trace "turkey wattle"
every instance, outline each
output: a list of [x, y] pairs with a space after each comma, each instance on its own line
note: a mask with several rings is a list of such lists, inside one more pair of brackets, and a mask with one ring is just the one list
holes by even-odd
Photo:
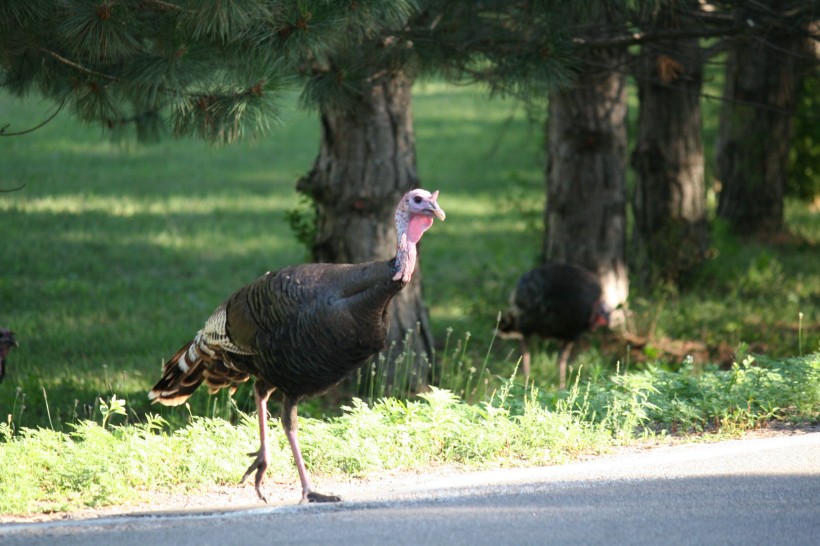
[[261, 486], [270, 459], [267, 444], [267, 401], [276, 388], [283, 392], [282, 424], [290, 444], [302, 487], [302, 502], [335, 502], [340, 498], [313, 492], [299, 446], [297, 434], [297, 404], [305, 397], [321, 393], [337, 383], [384, 348], [389, 323], [388, 308], [392, 299], [411, 279], [416, 263], [416, 245], [435, 218], [445, 220], [445, 214], [437, 202], [438, 193], [416, 188], [403, 196], [396, 209], [397, 255], [390, 260], [356, 264], [301, 264], [268, 273], [237, 291], [215, 310], [202, 329], [163, 366], [162, 377], [149, 393], [149, 400], [167, 405], [180, 405], [204, 382], [212, 394], [223, 387], [231, 388], [253, 377], [255, 381], [253, 388], [259, 420], [260, 448], [242, 480], [246, 479], [255, 471], [255, 490], [263, 501]]

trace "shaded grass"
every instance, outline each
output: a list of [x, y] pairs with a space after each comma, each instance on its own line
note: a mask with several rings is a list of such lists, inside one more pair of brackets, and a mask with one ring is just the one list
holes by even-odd
[[[33, 134], [0, 140], [0, 188], [27, 186], [19, 192], [0, 194], [0, 325], [15, 329], [22, 347], [12, 353], [7, 380], [0, 386], [0, 416], [18, 426], [48, 426], [47, 395], [52, 421], [59, 431], [78, 418], [92, 417], [97, 398], [118, 394], [128, 401], [129, 419], [137, 423], [150, 408], [144, 394], [157, 378], [160, 365], [201, 326], [203, 320], [231, 291], [268, 270], [305, 260], [306, 251], [290, 232], [287, 212], [298, 205], [294, 182], [308, 170], [318, 148], [319, 127], [314, 115], [295, 111], [288, 123], [257, 142], [217, 149], [195, 141], [165, 142], [150, 147], [109, 142], [97, 128], [81, 126], [63, 115]], [[516, 367], [516, 344], [497, 340], [488, 354], [496, 318], [518, 276], [537, 262], [541, 244], [544, 201], [542, 119], [512, 101], [487, 100], [479, 90], [429, 82], [418, 85], [414, 97], [419, 176], [424, 187], [440, 189], [448, 218], [424, 239], [422, 253], [426, 299], [440, 356], [453, 362], [450, 388], [459, 393], [483, 380], [490, 391]], [[787, 221], [806, 243], [768, 244], [735, 240], [718, 224], [714, 230], [714, 256], [683, 290], [632, 290], [636, 330], [734, 347], [743, 342], [776, 358], [815, 350], [820, 342], [820, 258], [815, 249], [820, 232], [817, 214], [798, 202], [787, 202]], [[630, 357], [625, 343], [603, 345], [600, 336], [588, 336], [575, 353], [574, 366], [587, 378], [609, 373]], [[36, 125], [49, 109], [45, 103], [0, 97], [0, 119], [14, 130]], [[543, 389], [554, 385], [556, 345], [542, 341], [534, 354], [534, 375]], [[212, 399], [199, 392], [190, 402], [194, 414], [236, 418], [236, 411], [225, 396]], [[706, 103], [705, 142], [714, 135], [717, 105]], [[252, 411], [251, 391], [242, 387], [234, 399], [237, 410]], [[333, 404], [306, 404], [305, 414], [323, 415], [334, 411]], [[160, 415], [172, 421], [185, 421], [185, 411], [161, 408]], [[457, 360], [450, 353], [470, 335], [468, 352]], [[648, 358], [650, 365], [680, 366], [681, 362]], [[468, 371], [483, 367], [482, 378]]]
[[[287, 212], [298, 205], [294, 182], [309, 169], [318, 145], [319, 127], [313, 114], [295, 113], [287, 126], [254, 143], [218, 149], [191, 140], [140, 146], [109, 142], [94, 128], [79, 126], [62, 115], [41, 130], [24, 137], [4, 139], [0, 144], [0, 187], [27, 186], [21, 191], [0, 196], [0, 257], [1, 324], [14, 329], [22, 346], [13, 353], [7, 380], [0, 388], [0, 415], [9, 416], [18, 387], [25, 396], [24, 412], [19, 404], [12, 420], [22, 426], [42, 426], [47, 422], [42, 387], [46, 389], [56, 427], [87, 414], [97, 398], [115, 393], [128, 399], [132, 419], [148, 411], [145, 392], [157, 377], [161, 363], [198, 329], [204, 319], [231, 291], [270, 269], [304, 261], [306, 253], [288, 228]], [[419, 168], [424, 186], [440, 188], [451, 221], [425, 240], [425, 261], [434, 327], [441, 332], [445, 321], [463, 336], [479, 304], [473, 295], [487, 289], [498, 291], [502, 282], [531, 263], [533, 252], [516, 255], [507, 239], [535, 240], [517, 217], [517, 204], [526, 203], [532, 217], [538, 205], [532, 203], [523, 180], [537, 185], [539, 145], [527, 137], [535, 129], [510, 102], [491, 109], [478, 91], [427, 84], [416, 99]], [[43, 115], [45, 104], [1, 98], [0, 118], [15, 130], [34, 125]], [[191, 402], [195, 413], [231, 413], [230, 404], [214, 405], [206, 395], [197, 394]], [[482, 157], [452, 164], [452, 155], [441, 155], [441, 142], [449, 142], [450, 154], [465, 156], [477, 148]], [[235, 398], [240, 410], [253, 408], [249, 389], [241, 389]], [[511, 178], [521, 189], [499, 193], [499, 181]], [[456, 243], [468, 232], [484, 232], [489, 239], [467, 237], [471, 246]], [[481, 283], [472, 296], [452, 289], [476, 283]], [[462, 129], [472, 136], [468, 142], [453, 139]], [[160, 409], [171, 420], [179, 411]]]
[[[0, 139], [0, 189], [27, 185], [19, 192], [0, 194], [0, 325], [14, 329], [22, 346], [11, 354], [7, 379], [0, 386], [0, 417], [5, 425], [0, 458], [0, 499], [12, 503], [0, 511], [37, 511], [116, 502], [142, 489], [234, 483], [249, 462], [240, 455], [257, 447], [251, 390], [244, 385], [233, 398], [196, 393], [187, 408], [150, 408], [145, 397], [163, 362], [179, 348], [231, 291], [268, 270], [305, 260], [305, 250], [290, 233], [287, 212], [298, 205], [294, 182], [308, 170], [318, 148], [319, 126], [313, 115], [296, 112], [288, 124], [255, 143], [217, 149], [192, 141], [143, 146], [110, 143], [95, 128], [81, 127], [62, 116], [31, 136]], [[712, 258], [680, 289], [632, 290], [635, 330], [765, 353], [760, 365], [723, 371], [659, 355], [632, 362], [626, 342], [604, 343], [604, 336], [588, 336], [573, 356], [573, 380], [580, 382], [569, 398], [555, 392], [555, 344], [541, 341], [533, 354], [535, 386], [508, 381], [518, 361], [517, 344], [493, 339], [492, 332], [518, 275], [536, 263], [542, 240], [543, 174], [542, 119], [530, 120], [522, 108], [511, 101], [487, 101], [478, 90], [428, 83], [418, 87], [414, 101], [419, 172], [423, 187], [440, 190], [448, 219], [425, 237], [422, 252], [426, 299], [437, 344], [434, 380], [454, 394], [438, 391], [424, 400], [396, 400], [375, 383], [357, 404], [338, 391], [300, 406], [306, 455], [313, 471], [357, 473], [434, 464], [521, 464], [557, 462], [585, 450], [595, 451], [643, 432], [749, 428], [768, 418], [817, 418], [817, 357], [785, 359], [820, 347], [820, 257], [816, 250], [820, 232], [818, 214], [799, 202], [787, 201], [787, 223], [800, 238], [777, 243], [738, 240], [715, 223]], [[45, 104], [0, 98], [0, 122], [18, 130], [42, 120]], [[278, 451], [270, 471], [295, 477], [285, 439], [277, 433]], [[125, 400], [124, 414], [103, 414], [114, 395]], [[707, 114], [706, 135], [714, 133], [714, 115]], [[764, 385], [744, 392], [742, 385]]]
[[[286, 133], [273, 134], [266, 142], [231, 148], [213, 148], [197, 142], [140, 147], [115, 144], [101, 137], [96, 129], [79, 126], [60, 116], [57, 121], [28, 137], [4, 139], [0, 146], [2, 187], [27, 186], [20, 192], [0, 195], [1, 268], [0, 279], [1, 323], [15, 329], [22, 346], [13, 356], [7, 381], [0, 387], [0, 414], [7, 416], [17, 386], [27, 395], [26, 414], [14, 416], [20, 424], [43, 425], [45, 414], [40, 392], [46, 386], [56, 423], [69, 421], [100, 396], [116, 392], [128, 398], [135, 413], [147, 411], [146, 393], [163, 360], [195, 332], [208, 313], [234, 288], [273, 268], [303, 260], [304, 252], [290, 235], [284, 213], [297, 202], [292, 187], [302, 165], [309, 165], [318, 141], [318, 129], [304, 117]], [[30, 125], [40, 112], [37, 104], [24, 108], [6, 98], [0, 107], [0, 116], [15, 127]], [[205, 399], [195, 407], [206, 409]], [[290, 162], [276, 160], [286, 155]]]

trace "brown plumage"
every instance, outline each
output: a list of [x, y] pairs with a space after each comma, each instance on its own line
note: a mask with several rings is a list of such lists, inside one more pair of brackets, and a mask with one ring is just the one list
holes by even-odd
[[13, 332], [7, 329], [0, 328], [0, 382], [2, 382], [6, 373], [6, 365], [7, 363], [6, 359], [12, 347], [18, 347], [19, 345]]
[[602, 291], [598, 279], [588, 270], [570, 264], [546, 263], [522, 275], [510, 297], [510, 308], [502, 315], [497, 332], [501, 337], [516, 338], [520, 340], [523, 372], [526, 378], [530, 376], [530, 354], [528, 344], [529, 338], [534, 335], [557, 339], [563, 346], [559, 360], [559, 388], [564, 389], [566, 385], [566, 373], [567, 361], [575, 340], [583, 333], [609, 323], [610, 308], [602, 299]]
[[192, 341], [183, 346], [163, 367], [162, 376], [149, 393], [149, 399], [167, 405], [181, 405], [203, 382], [212, 392], [255, 378], [254, 392], [259, 419], [260, 448], [242, 480], [255, 471], [255, 488], [262, 501], [261, 485], [268, 463], [266, 406], [269, 397], [277, 388], [284, 393], [282, 424], [290, 444], [302, 486], [302, 502], [339, 501], [338, 497], [318, 494], [312, 491], [297, 439], [297, 403], [305, 397], [323, 393], [384, 348], [389, 322], [388, 307], [393, 297], [410, 281], [416, 263], [416, 244], [435, 217], [444, 220], [445, 214], [436, 201], [438, 194], [418, 189], [404, 194], [396, 210], [397, 252], [393, 259], [359, 264], [303, 264], [268, 273], [237, 291], [218, 307]]

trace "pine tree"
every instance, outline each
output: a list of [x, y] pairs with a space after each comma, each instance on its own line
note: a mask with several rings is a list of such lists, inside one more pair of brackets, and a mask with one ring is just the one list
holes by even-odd
[[[676, 280], [704, 258], [708, 239], [700, 108], [703, 62], [730, 49], [717, 154], [719, 178], [722, 184], [718, 212], [742, 232], [771, 231], [782, 223], [782, 196], [789, 146], [789, 128], [799, 73], [794, 70], [798, 65], [804, 72], [817, 67], [816, 57], [801, 52], [812, 33], [812, 21], [816, 20], [818, 1], [770, 2], [739, 0], [709, 4], [687, 0], [662, 0], [657, 2], [607, 3], [608, 13], [620, 15], [603, 24], [595, 21], [576, 29], [579, 44], [589, 51], [630, 51], [613, 70], [633, 76], [638, 84], [640, 107], [636, 146], [631, 156], [636, 178], [632, 202], [634, 217], [632, 261], [643, 280]], [[582, 198], [555, 210], [567, 218], [578, 214], [571, 210], [584, 210]], [[585, 75], [600, 69], [602, 64], [595, 59], [580, 66], [580, 72]], [[595, 127], [608, 127], [607, 109], [601, 109]], [[575, 112], [585, 104], [593, 111], [594, 97], [578, 101]], [[590, 93], [589, 89], [579, 88], [578, 93]]]
[[[405, 191], [420, 184], [416, 170], [411, 91], [413, 82], [422, 74], [439, 74], [451, 80], [482, 83], [493, 91], [529, 96], [568, 79], [572, 59], [569, 55], [566, 9], [553, 8], [558, 2], [519, 2], [497, 1], [472, 2], [420, 1], [419, 10], [402, 28], [338, 49], [317, 64], [304, 92], [305, 102], [318, 106], [323, 131], [320, 152], [310, 173], [299, 182], [298, 188], [311, 197], [317, 211], [317, 231], [312, 247], [314, 259], [321, 261], [360, 261], [385, 258], [393, 251], [392, 210], [386, 204], [394, 202]], [[433, 339], [422, 298], [421, 275], [417, 274], [412, 283], [392, 302], [390, 339], [404, 348], [415, 354], [415, 377], [422, 383], [433, 352]]]
[[51, 98], [84, 122], [98, 122], [115, 132], [135, 126], [140, 137], [155, 138], [168, 129], [175, 136], [193, 136], [225, 144], [264, 130], [279, 119], [279, 91], [297, 79], [302, 70], [325, 52], [379, 32], [381, 28], [401, 25], [411, 11], [411, 2], [400, 0], [388, 2], [361, 0], [355, 2], [240, 0], [5, 0], [0, 5], [0, 80], [4, 88], [21, 97], [34, 93]]
[[[319, 110], [324, 130], [321, 150], [313, 169], [298, 186], [312, 197], [318, 214], [313, 256], [318, 261], [360, 261], [384, 257], [392, 252], [390, 208], [401, 193], [417, 185], [410, 93], [413, 81], [425, 71], [463, 82], [482, 82], [494, 91], [527, 95], [568, 79], [570, 64], [568, 22], [581, 11], [560, 1], [510, 2], [501, 0], [468, 2], [426, 1], [357, 2], [245, 0], [226, 1], [171, 0], [11, 0], [0, 5], [0, 64], [3, 87], [20, 96], [36, 93], [50, 97], [86, 122], [98, 121], [114, 132], [134, 126], [141, 138], [157, 137], [167, 128], [176, 137], [193, 136], [225, 144], [264, 130], [278, 119], [278, 91], [291, 84], [304, 85], [302, 104]], [[401, 342], [407, 329], [420, 328], [413, 350], [419, 355], [431, 354], [432, 340], [418, 280], [394, 303], [392, 338]]]
[[718, 215], [727, 220], [734, 231], [746, 235], [770, 236], [782, 230], [784, 222], [783, 199], [786, 187], [792, 135], [792, 119], [798, 103], [803, 74], [807, 67], [816, 66], [817, 59], [807, 53], [805, 44], [812, 23], [817, 20], [818, 2], [783, 2], [772, 0], [754, 2], [741, 0], [736, 3], [732, 12], [735, 21], [749, 29], [731, 40], [724, 90], [725, 101], [722, 108], [716, 153], [719, 178], [722, 186], [718, 204]]
[[[632, 263], [645, 281], [663, 280], [675, 282], [705, 259], [708, 243], [704, 157], [702, 137], [701, 97], [703, 81], [703, 66], [706, 55], [697, 37], [682, 37], [655, 41], [642, 45], [634, 71], [639, 93], [639, 112], [636, 142], [630, 159], [635, 172], [635, 185], [632, 202], [635, 221]], [[682, 9], [665, 8], [646, 21], [647, 26], [657, 32], [677, 32], [695, 26], [691, 10], [697, 9], [697, 0], [687, 0]]]

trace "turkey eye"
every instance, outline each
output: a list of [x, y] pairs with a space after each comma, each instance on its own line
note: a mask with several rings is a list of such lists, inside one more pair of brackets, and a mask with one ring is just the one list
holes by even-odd
[[413, 201], [417, 204], [421, 203], [422, 202], [422, 198], [419, 196], [415, 196], [413, 199]]

